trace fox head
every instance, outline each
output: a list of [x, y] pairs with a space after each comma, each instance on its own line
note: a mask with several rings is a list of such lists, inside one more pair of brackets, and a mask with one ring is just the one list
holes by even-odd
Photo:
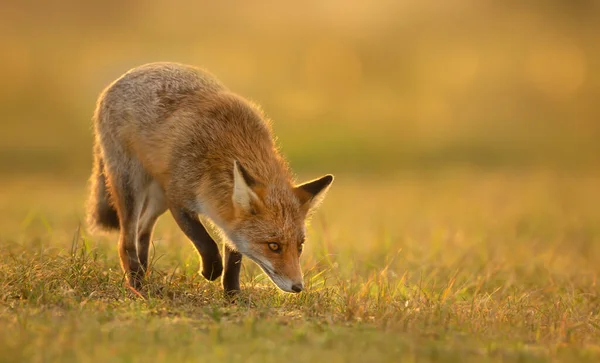
[[233, 182], [232, 201], [234, 217], [229, 226], [227, 233], [235, 249], [258, 264], [274, 283], [283, 291], [299, 293], [304, 288], [301, 268], [299, 259], [302, 253], [305, 237], [305, 220], [309, 214], [321, 202], [333, 180], [333, 176], [329, 175], [295, 186], [288, 182], [260, 182], [248, 173], [236, 160], [233, 166]]

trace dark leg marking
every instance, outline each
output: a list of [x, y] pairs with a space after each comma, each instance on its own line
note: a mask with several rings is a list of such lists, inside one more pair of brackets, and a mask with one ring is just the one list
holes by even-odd
[[152, 230], [145, 232], [143, 232], [139, 235], [138, 250], [137, 252], [140, 263], [144, 271], [148, 271], [148, 261], [149, 247], [151, 240], [152, 234]]
[[226, 243], [224, 243], [224, 273], [222, 281], [223, 286], [225, 295], [230, 297], [233, 296], [240, 291], [240, 284], [239, 279], [241, 267], [242, 258], [242, 254], [234, 250]]
[[192, 242], [202, 258], [202, 275], [207, 279], [212, 281], [220, 277], [223, 271], [223, 266], [220, 253], [217, 244], [208, 233], [196, 214], [189, 212], [184, 209], [175, 207], [170, 209], [175, 220], [181, 229]]

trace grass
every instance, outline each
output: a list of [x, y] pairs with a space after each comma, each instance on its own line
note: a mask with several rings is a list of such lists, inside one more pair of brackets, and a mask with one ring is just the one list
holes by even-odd
[[235, 305], [224, 300], [219, 284], [205, 281], [198, 273], [198, 259], [193, 249], [168, 216], [162, 218], [155, 234], [150, 282], [154, 292], [145, 300], [125, 288], [116, 253], [115, 236], [92, 236], [79, 229], [85, 195], [84, 182], [66, 182], [49, 178], [17, 179], [2, 181], [0, 254], [0, 362], [45, 361], [110, 362], [165, 361], [229, 361], [266, 362], [286, 360], [302, 362], [425, 361], [579, 361], [600, 360], [600, 289], [596, 283], [600, 268], [600, 191], [597, 187], [600, 176], [521, 172], [489, 173], [464, 171], [396, 176], [382, 179], [339, 176], [334, 189], [310, 225], [310, 237], [303, 260], [307, 290], [298, 296], [279, 292], [253, 264], [245, 263], [242, 275], [244, 293]]

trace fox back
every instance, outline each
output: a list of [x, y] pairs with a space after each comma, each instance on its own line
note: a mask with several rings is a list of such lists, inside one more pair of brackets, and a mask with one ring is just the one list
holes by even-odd
[[[92, 199], [91, 218], [97, 224], [115, 228], [118, 220], [121, 233], [120, 245], [137, 245], [139, 250], [133, 251], [139, 256], [140, 232], [127, 233], [131, 219], [139, 224], [168, 209], [185, 211], [189, 215], [204, 215], [224, 231], [229, 240], [226, 247], [255, 261], [279, 287], [286, 291], [301, 290], [302, 280], [299, 258], [305, 238], [304, 225], [307, 215], [321, 200], [333, 179], [330, 175], [296, 186], [287, 164], [276, 148], [269, 121], [259, 107], [227, 89], [211, 74], [193, 67], [174, 63], [153, 63], [133, 69], [111, 84], [100, 96], [94, 117], [96, 140], [95, 152], [96, 166], [92, 179], [94, 195]], [[132, 251], [124, 251], [128, 263], [123, 263], [125, 271], [138, 262], [131, 258]], [[186, 233], [195, 244], [193, 233]]]

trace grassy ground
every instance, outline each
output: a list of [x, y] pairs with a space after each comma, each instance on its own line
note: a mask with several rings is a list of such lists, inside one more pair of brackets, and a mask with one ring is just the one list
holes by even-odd
[[517, 172], [491, 173], [466, 171], [437, 174], [411, 174], [382, 179], [340, 175], [321, 211], [313, 219], [303, 263], [308, 290], [296, 296], [279, 292], [253, 264], [245, 263], [242, 276], [244, 293], [236, 305], [224, 301], [219, 284], [206, 282], [197, 274], [199, 258], [169, 217], [163, 217], [155, 233], [151, 284], [157, 288], [148, 299], [140, 299], [124, 287], [115, 247], [116, 236], [92, 236], [79, 229], [85, 195], [85, 181], [62, 182], [45, 177], [4, 180], [0, 188], [0, 362], [45, 361], [111, 362], [164, 361], [227, 361], [266, 362], [286, 360], [302, 362], [427, 361], [597, 361], [600, 357], [600, 288], [597, 284], [600, 262], [600, 175], [585, 174], [564, 176], [549, 173]]

